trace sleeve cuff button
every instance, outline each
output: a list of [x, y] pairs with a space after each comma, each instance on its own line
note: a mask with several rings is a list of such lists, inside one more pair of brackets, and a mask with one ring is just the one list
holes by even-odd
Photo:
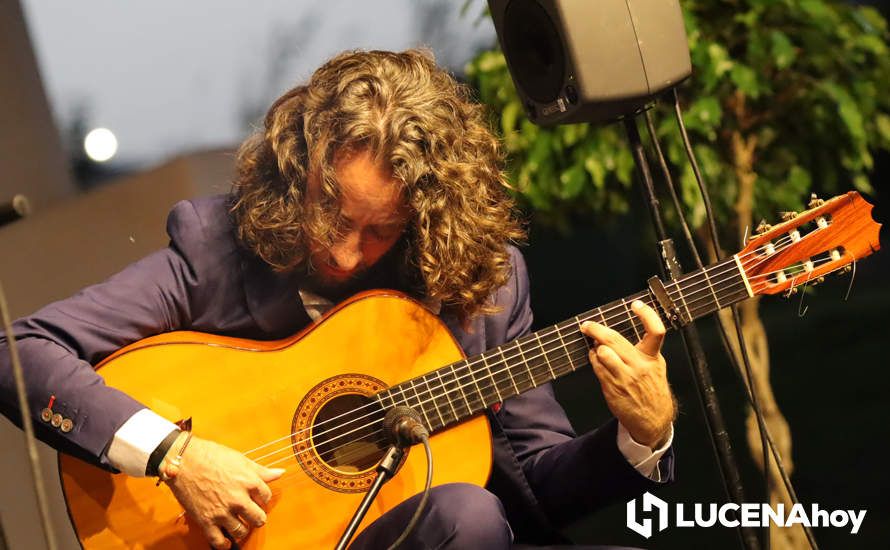
[[57, 413], [51, 417], [51, 421], [50, 422], [52, 426], [57, 428], [61, 425], [63, 418], [61, 414]]
[[67, 418], [62, 420], [60, 425], [60, 429], [63, 433], [67, 433], [71, 431], [73, 428], [73, 421]]

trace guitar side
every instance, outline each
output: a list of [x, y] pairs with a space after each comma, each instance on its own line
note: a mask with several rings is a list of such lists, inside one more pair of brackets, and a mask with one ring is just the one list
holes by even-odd
[[[140, 341], [116, 353], [98, 368], [108, 384], [122, 390], [171, 421], [192, 416], [194, 434], [244, 452], [273, 441], [279, 442], [247, 455], [262, 464], [287, 469], [280, 479], [269, 484], [273, 492], [266, 525], [254, 531], [241, 547], [334, 547], [364, 492], [331, 489], [337, 480], [323, 479], [325, 472], [311, 474], [296, 458], [290, 437], [297, 409], [315, 395], [338, 383], [321, 384], [328, 379], [346, 376], [368, 386], [363, 391], [370, 394], [462, 358], [461, 350], [441, 321], [416, 302], [398, 293], [376, 291], [357, 295], [326, 315], [324, 320], [293, 337], [275, 342], [260, 342], [186, 332], [170, 333]], [[155, 487], [155, 480], [111, 474], [66, 455], [60, 455], [60, 473], [70, 516], [84, 548], [207, 548], [200, 530], [183, 515], [183, 510], [166, 486]], [[456, 482], [485, 484], [491, 468], [490, 429], [484, 416], [478, 416], [430, 438], [436, 462], [433, 485]], [[363, 523], [362, 528], [393, 507], [423, 489], [426, 467], [422, 449], [413, 449], [396, 477], [385, 485]], [[476, 450], [475, 460], [465, 460], [468, 447]]]

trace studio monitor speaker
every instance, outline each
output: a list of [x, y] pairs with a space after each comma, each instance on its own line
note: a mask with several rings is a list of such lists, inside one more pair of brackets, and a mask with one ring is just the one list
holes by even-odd
[[606, 122], [638, 111], [661, 93], [675, 86], [691, 74], [691, 65], [683, 19], [678, 0], [488, 0], [500, 44], [521, 100], [530, 119], [541, 125], [580, 122]]

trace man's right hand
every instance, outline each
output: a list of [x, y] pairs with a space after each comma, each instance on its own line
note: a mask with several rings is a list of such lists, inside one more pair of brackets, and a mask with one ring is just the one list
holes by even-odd
[[[267, 518], [264, 508], [272, 498], [272, 493], [267, 483], [279, 478], [286, 470], [265, 468], [232, 449], [208, 440], [192, 437], [182, 459], [182, 463], [175, 477], [167, 482], [174, 495], [189, 515], [201, 528], [207, 540], [215, 549], [228, 549], [231, 545], [224, 532], [236, 541], [246, 537], [251, 528], [263, 526]], [[184, 432], [168, 452], [168, 457], [174, 456], [184, 442]]]

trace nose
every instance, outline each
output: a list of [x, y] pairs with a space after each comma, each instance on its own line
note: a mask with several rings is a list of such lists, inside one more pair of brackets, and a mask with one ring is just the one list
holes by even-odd
[[357, 267], [360, 263], [363, 257], [361, 247], [361, 237], [359, 231], [353, 230], [347, 233], [344, 238], [333, 245], [330, 251], [331, 258], [336, 267], [345, 271], [349, 271]]

